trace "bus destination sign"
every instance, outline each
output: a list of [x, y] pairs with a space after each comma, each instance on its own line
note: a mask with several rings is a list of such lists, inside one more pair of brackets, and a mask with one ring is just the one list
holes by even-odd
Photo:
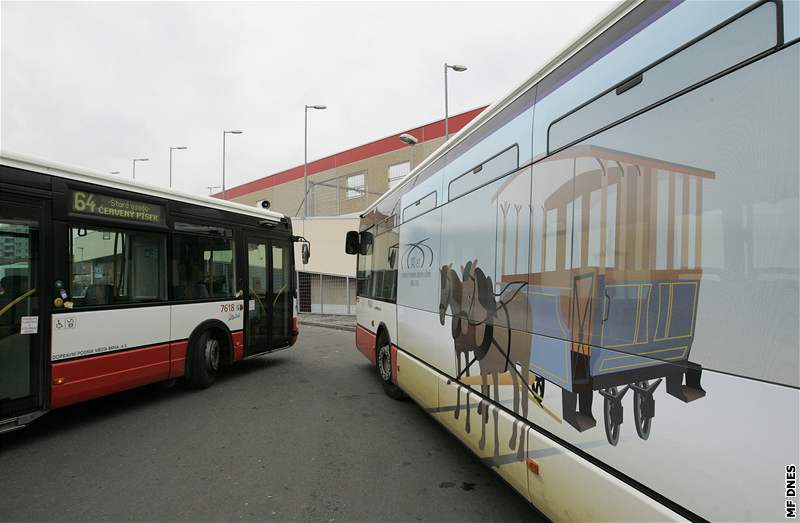
[[135, 221], [140, 223], [159, 224], [165, 224], [164, 206], [139, 201], [82, 191], [72, 191], [70, 210], [76, 213]]

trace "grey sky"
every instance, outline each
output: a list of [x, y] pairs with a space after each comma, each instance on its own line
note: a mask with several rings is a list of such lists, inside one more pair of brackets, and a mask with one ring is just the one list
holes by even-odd
[[1, 148], [131, 177], [131, 158], [145, 156], [151, 161], [137, 165], [137, 180], [167, 185], [169, 146], [186, 145], [190, 150], [174, 152], [174, 187], [199, 194], [207, 194], [206, 185], [220, 185], [222, 129], [243, 129], [246, 134], [229, 137], [227, 172], [229, 188], [303, 162], [303, 104], [328, 104], [328, 110], [309, 113], [309, 159], [313, 159], [443, 117], [442, 62], [464, 63], [470, 70], [450, 75], [450, 114], [491, 103], [527, 77], [617, 2], [440, 3], [16, 3], [2, 2], [1, 123]]

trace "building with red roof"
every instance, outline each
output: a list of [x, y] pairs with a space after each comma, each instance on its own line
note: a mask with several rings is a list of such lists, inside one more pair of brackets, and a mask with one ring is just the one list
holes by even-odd
[[[338, 216], [362, 211], [444, 142], [444, 119], [401, 132], [309, 162], [308, 166], [309, 184], [309, 207], [308, 216]], [[272, 210], [294, 217], [302, 217], [304, 212], [303, 197], [304, 188], [302, 164], [226, 190], [226, 199], [253, 206], [258, 200], [269, 200]], [[448, 128], [451, 135], [457, 132], [486, 108], [480, 107], [448, 118]], [[399, 138], [405, 134], [413, 136], [418, 142], [411, 147]]]

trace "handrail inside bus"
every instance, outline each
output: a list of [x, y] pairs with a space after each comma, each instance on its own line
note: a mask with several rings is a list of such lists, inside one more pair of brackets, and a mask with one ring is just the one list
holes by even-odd
[[36, 288], [33, 288], [24, 293], [7, 304], [0, 310], [0, 316], [2, 316], [16, 305], [25, 299], [36, 293]]

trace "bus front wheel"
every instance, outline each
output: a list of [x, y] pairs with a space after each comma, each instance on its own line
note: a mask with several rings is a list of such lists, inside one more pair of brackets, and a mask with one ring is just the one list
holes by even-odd
[[206, 330], [197, 338], [190, 348], [190, 372], [187, 380], [190, 386], [201, 389], [207, 388], [213, 384], [220, 366], [222, 347], [221, 343], [217, 336], [210, 330]]
[[383, 386], [384, 392], [390, 397], [394, 399], [400, 399], [404, 396], [402, 390], [395, 384], [391, 380], [392, 371], [391, 354], [391, 346], [388, 337], [385, 333], [380, 336], [376, 353], [376, 367]]

